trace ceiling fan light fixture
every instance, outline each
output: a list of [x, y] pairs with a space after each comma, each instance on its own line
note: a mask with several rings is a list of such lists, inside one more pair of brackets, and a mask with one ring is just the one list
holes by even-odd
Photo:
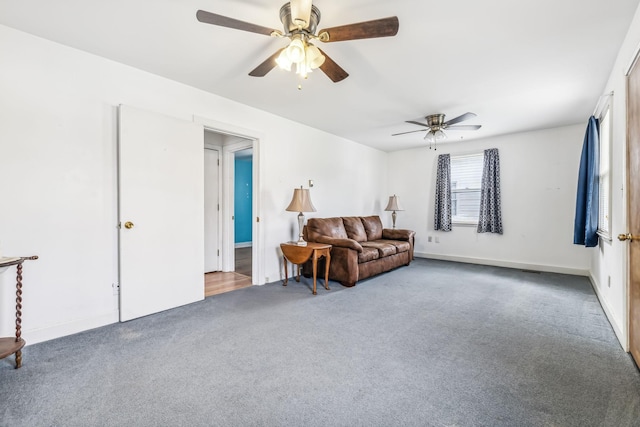
[[288, 58], [292, 63], [298, 63], [303, 61], [305, 57], [305, 45], [304, 41], [300, 38], [294, 38], [289, 45], [286, 50]]
[[307, 79], [308, 75], [308, 73], [312, 72], [312, 69], [307, 66], [305, 62], [300, 62], [296, 64], [296, 73], [302, 77], [303, 79]]
[[435, 136], [432, 131], [429, 131], [425, 134], [424, 139], [424, 140], [431, 143], [435, 142]]
[[292, 71], [291, 70], [292, 63], [287, 54], [287, 49], [283, 49], [282, 51], [276, 59], [276, 62], [280, 69], [288, 71]]
[[312, 44], [308, 44], [305, 50], [306, 58], [306, 62], [305, 60], [307, 66], [310, 70], [315, 69], [321, 66], [325, 62], [325, 57], [320, 51], [317, 47]]
[[424, 140], [429, 141], [427, 142], [433, 143], [438, 142], [443, 140], [447, 137], [445, 133], [440, 129], [435, 129], [437, 130], [430, 129], [426, 134], [424, 138]]

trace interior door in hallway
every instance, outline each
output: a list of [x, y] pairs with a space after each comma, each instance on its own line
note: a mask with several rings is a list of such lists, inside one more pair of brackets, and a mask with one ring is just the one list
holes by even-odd
[[205, 196], [205, 272], [213, 272], [220, 271], [220, 250], [221, 246], [220, 242], [221, 238], [219, 231], [219, 214], [220, 208], [219, 185], [219, 151], [212, 149], [205, 148], [204, 154], [205, 158], [205, 165], [204, 172], [205, 178], [204, 182]]
[[204, 299], [204, 129], [201, 125], [122, 105], [119, 109], [119, 151], [118, 155], [119, 201], [119, 246], [120, 320], [125, 321]]
[[640, 188], [640, 66], [637, 60], [628, 76], [627, 92], [627, 190], [628, 228], [627, 233], [635, 237], [628, 242], [628, 278], [629, 282], [628, 305], [628, 314], [629, 344], [630, 351], [637, 365], [640, 366], [640, 237]]

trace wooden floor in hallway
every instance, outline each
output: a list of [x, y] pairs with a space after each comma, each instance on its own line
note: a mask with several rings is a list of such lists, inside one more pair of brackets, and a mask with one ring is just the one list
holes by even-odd
[[251, 256], [252, 247], [236, 248], [235, 253], [235, 272], [214, 272], [205, 274], [205, 297], [207, 297], [247, 287], [252, 285], [251, 270], [252, 263]]

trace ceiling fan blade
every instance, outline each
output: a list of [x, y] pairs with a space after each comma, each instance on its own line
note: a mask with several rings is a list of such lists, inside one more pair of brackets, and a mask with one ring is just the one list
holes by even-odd
[[249, 76], [256, 77], [263, 77], [277, 65], [276, 60], [280, 53], [286, 48], [282, 48], [272, 55], [262, 63], [249, 73]]
[[431, 127], [427, 124], [415, 121], [405, 121], [408, 123], [417, 124], [415, 125], [423, 126], [429, 128]]
[[199, 22], [235, 29], [271, 36], [275, 32], [281, 34], [281, 32], [279, 31], [253, 24], [202, 10], [198, 10], [196, 15]]
[[319, 67], [334, 83], [336, 83], [343, 80], [350, 75], [336, 63], [324, 52], [320, 50], [321, 54], [324, 55], [325, 59], [324, 63]]
[[390, 135], [393, 136], [394, 136], [406, 134], [418, 132], [424, 132], [428, 130], [426, 129], [422, 129], [418, 130], [410, 131], [397, 133]]
[[446, 130], [477, 130], [481, 128], [481, 125], [458, 125], [456, 126], [448, 126], [447, 125]]
[[395, 16], [386, 18], [341, 26], [324, 29], [317, 34], [322, 42], [331, 42], [371, 38], [394, 36], [397, 34], [399, 26], [399, 19]]
[[448, 126], [476, 117], [475, 113], [468, 112], [464, 114], [454, 118], [442, 124]]

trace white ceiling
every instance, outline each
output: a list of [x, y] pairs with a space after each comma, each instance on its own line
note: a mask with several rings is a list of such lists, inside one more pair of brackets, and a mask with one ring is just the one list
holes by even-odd
[[481, 131], [449, 132], [449, 142], [559, 126], [586, 122], [605, 86], [615, 58], [640, 0], [440, 0], [360, 0], [344, 1], [314, 0], [322, 15], [319, 29], [397, 15], [401, 26], [396, 37], [317, 44], [351, 75], [346, 80], [334, 84], [318, 69], [297, 90], [298, 76], [275, 68], [263, 78], [248, 77], [247, 73], [285, 44], [286, 40], [199, 23], [194, 15], [200, 9], [280, 30], [279, 13], [284, 0], [0, 0], [0, 23], [4, 25], [142, 69], [385, 151], [425, 146], [422, 132], [392, 137], [392, 133], [417, 130], [417, 126], [403, 122], [442, 112], [449, 119], [471, 110], [479, 116], [463, 124], [482, 124]]

